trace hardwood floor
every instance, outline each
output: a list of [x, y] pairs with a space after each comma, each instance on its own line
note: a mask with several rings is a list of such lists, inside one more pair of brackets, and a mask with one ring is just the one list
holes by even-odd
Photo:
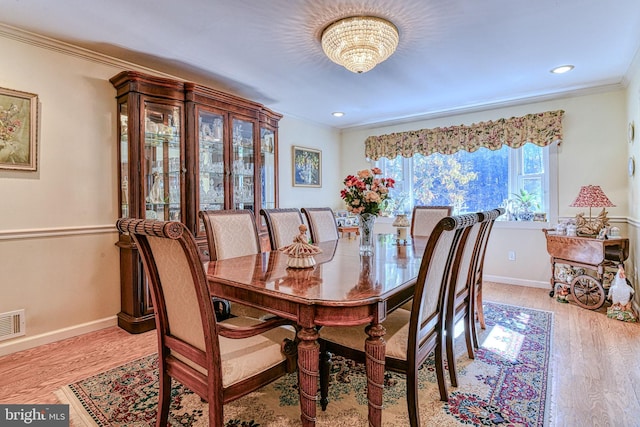
[[[640, 426], [640, 325], [621, 322], [607, 318], [604, 311], [594, 312], [569, 304], [562, 304], [549, 297], [548, 290], [492, 283], [485, 283], [484, 300], [553, 311], [555, 315], [553, 350], [552, 402], [556, 405], [552, 416], [554, 426]], [[157, 346], [155, 331], [135, 336], [114, 327], [6, 356], [0, 358], [0, 403], [56, 403], [54, 391], [64, 385], [155, 352]]]

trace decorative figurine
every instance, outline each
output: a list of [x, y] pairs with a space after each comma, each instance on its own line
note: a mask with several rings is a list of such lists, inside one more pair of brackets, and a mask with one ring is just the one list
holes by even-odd
[[150, 203], [162, 203], [163, 201], [161, 186], [161, 178], [158, 172], [153, 172], [153, 184], [150, 191], [147, 201]]
[[556, 300], [561, 303], [569, 303], [568, 299], [569, 291], [567, 286], [559, 285], [556, 290]]
[[636, 322], [637, 318], [631, 306], [631, 299], [634, 293], [634, 289], [627, 283], [623, 265], [619, 264], [616, 276], [609, 290], [608, 296], [612, 302], [612, 306], [607, 309], [607, 317], [608, 317], [627, 322]]
[[288, 255], [287, 265], [292, 268], [308, 268], [313, 267], [316, 263], [313, 256], [323, 251], [320, 248], [309, 243], [308, 242], [308, 238], [306, 234], [307, 226], [302, 223], [299, 227], [300, 234], [295, 237], [293, 243], [290, 245], [280, 248], [280, 251]]
[[577, 233], [580, 235], [593, 236], [597, 235], [602, 228], [609, 226], [609, 220], [607, 216], [607, 211], [603, 208], [596, 218], [592, 218], [586, 219], [583, 212], [576, 215], [575, 219], [577, 228]]

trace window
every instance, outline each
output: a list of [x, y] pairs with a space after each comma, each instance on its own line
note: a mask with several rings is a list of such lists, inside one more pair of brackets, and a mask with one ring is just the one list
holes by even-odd
[[[551, 206], [550, 201], [556, 199], [549, 194], [556, 194], [555, 181], [551, 172], [555, 170], [556, 143], [544, 148], [527, 142], [523, 147], [516, 149], [505, 146], [495, 152], [485, 148], [481, 148], [474, 152], [460, 151], [451, 155], [446, 155], [437, 153], [427, 156], [415, 155], [411, 158], [404, 158], [399, 156], [392, 160], [382, 158], [375, 164], [383, 170], [383, 175], [396, 179], [396, 186], [391, 192], [392, 210], [409, 212], [417, 205], [453, 205], [455, 214], [480, 211], [500, 207], [506, 208], [508, 212], [502, 219], [519, 220], [530, 220], [533, 212], [545, 212], [548, 218], [556, 216], [557, 206]], [[529, 208], [530, 217], [523, 216], [524, 209], [518, 209], [518, 200]]]

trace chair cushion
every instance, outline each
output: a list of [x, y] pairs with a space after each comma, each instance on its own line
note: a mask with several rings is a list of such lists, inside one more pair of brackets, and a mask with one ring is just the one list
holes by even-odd
[[[384, 337], [386, 344], [385, 355], [389, 357], [401, 360], [406, 360], [407, 356], [409, 324], [411, 313], [409, 311], [399, 308], [388, 315], [386, 319], [382, 324], [386, 328], [386, 333]], [[347, 327], [323, 327], [320, 331], [320, 338], [346, 347], [355, 349], [364, 352], [364, 344], [367, 337], [368, 337], [364, 331], [365, 326], [363, 325]]]
[[[227, 387], [259, 373], [265, 371], [283, 361], [285, 357], [281, 350], [283, 341], [287, 338], [293, 340], [296, 334], [294, 328], [290, 326], [280, 326], [257, 336], [241, 339], [232, 339], [219, 336], [220, 350], [222, 365], [223, 387]], [[263, 322], [259, 319], [244, 317], [233, 317], [220, 322], [232, 327], [247, 327]], [[176, 352], [171, 352], [172, 356], [190, 366], [203, 374], [207, 376], [207, 370]]]
[[[221, 351], [223, 382], [223, 386], [227, 387], [240, 381], [264, 371], [276, 365], [286, 358], [281, 350], [281, 345], [286, 338], [295, 340], [295, 328], [288, 326], [281, 326], [259, 335], [243, 339], [231, 339], [219, 336]], [[243, 317], [234, 317], [221, 322], [228, 326], [244, 327], [256, 324], [259, 320]]]

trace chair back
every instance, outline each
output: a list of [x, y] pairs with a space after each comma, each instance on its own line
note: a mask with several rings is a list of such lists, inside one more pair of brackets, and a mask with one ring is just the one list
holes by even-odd
[[300, 234], [299, 226], [304, 223], [302, 215], [299, 209], [295, 208], [279, 208], [275, 209], [261, 209], [260, 214], [265, 218], [272, 250], [279, 249], [292, 243], [295, 237]]
[[484, 212], [485, 218], [487, 225], [478, 249], [478, 254], [475, 265], [474, 278], [475, 284], [482, 280], [482, 274], [487, 245], [490, 235], [496, 220], [500, 216], [505, 213], [505, 208], [498, 208], [490, 211]]
[[256, 254], [260, 252], [260, 245], [254, 215], [252, 211], [248, 210], [210, 210], [199, 212], [199, 216], [203, 220], [207, 237], [210, 258], [212, 261], [225, 259], [248, 255]]
[[301, 211], [305, 216], [310, 230], [311, 238], [313, 243], [318, 243], [326, 241], [338, 240], [339, 237], [337, 225], [334, 213], [331, 208], [325, 207], [327, 208], [302, 208]]
[[461, 304], [461, 300], [467, 300], [470, 294], [470, 290], [475, 276], [475, 269], [483, 236], [489, 223], [489, 216], [484, 212], [478, 212], [478, 222], [474, 224], [462, 235], [452, 270], [452, 285], [449, 291], [447, 315], [454, 316], [458, 306]]
[[474, 224], [478, 222], [478, 214], [467, 214], [456, 216], [446, 216], [437, 223], [430, 235], [423, 256], [415, 288], [409, 328], [409, 345], [407, 359], [408, 366], [417, 366], [425, 360], [429, 352], [439, 343], [439, 348], [443, 342], [435, 343], [443, 337], [446, 295], [449, 288], [456, 252], [463, 232]]
[[197, 245], [190, 231], [182, 223], [128, 218], [118, 220], [116, 226], [119, 231], [130, 234], [137, 246], [149, 280], [152, 299], [155, 311], [156, 326], [159, 336], [159, 348], [168, 351], [162, 359], [172, 354], [177, 365], [188, 372], [218, 372], [213, 377], [222, 378], [218, 337], [216, 333], [216, 320], [208, 288], [204, 267], [199, 258]]
[[411, 237], [424, 236], [429, 236], [438, 222], [443, 218], [451, 215], [453, 208], [452, 206], [415, 206], [412, 213], [411, 230]]

